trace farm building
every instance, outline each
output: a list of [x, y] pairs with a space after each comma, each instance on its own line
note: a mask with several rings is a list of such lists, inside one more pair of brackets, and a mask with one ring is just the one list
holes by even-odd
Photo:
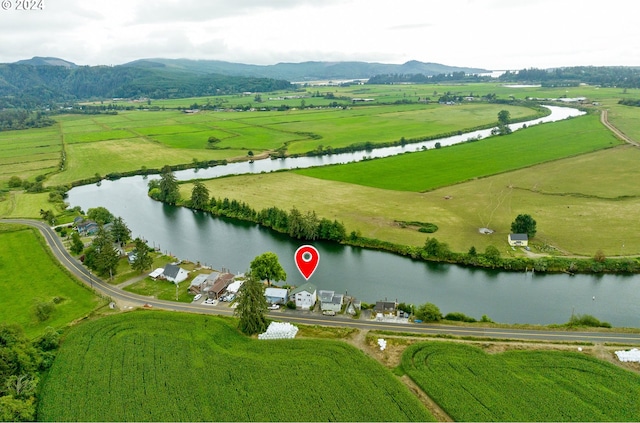
[[304, 309], [308, 309], [312, 308], [315, 304], [317, 299], [317, 291], [315, 285], [308, 282], [307, 283], [295, 289], [290, 293], [289, 297], [296, 305], [296, 307]]
[[162, 274], [165, 279], [176, 284], [181, 282], [187, 279], [188, 275], [188, 271], [176, 265], [172, 264], [167, 264], [164, 268], [163, 274]]
[[344, 295], [340, 294], [336, 294], [335, 291], [320, 290], [318, 293], [318, 298], [320, 301], [320, 306], [322, 311], [331, 310], [336, 312], [340, 312], [342, 308], [344, 301]]
[[508, 237], [508, 242], [510, 246], [527, 246], [528, 244], [528, 235], [524, 233], [511, 233]]
[[288, 295], [287, 289], [279, 288], [269, 287], [265, 289], [265, 295], [266, 299], [269, 304], [282, 304], [286, 303]]

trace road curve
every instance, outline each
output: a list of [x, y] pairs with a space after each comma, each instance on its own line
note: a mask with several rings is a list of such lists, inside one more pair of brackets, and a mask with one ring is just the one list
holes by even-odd
[[611, 131], [619, 138], [627, 143], [628, 143], [637, 147], [640, 147], [640, 143], [633, 140], [627, 136], [621, 131], [616, 127], [608, 121], [608, 109], [601, 109], [601, 123], [607, 127]]
[[[346, 316], [317, 316], [307, 312], [302, 313], [290, 310], [280, 310], [269, 313], [272, 319], [294, 323], [342, 327], [352, 327], [365, 330], [374, 330], [427, 335], [444, 335], [460, 337], [466, 337], [564, 342], [612, 343], [626, 345], [640, 344], [640, 334], [631, 333], [573, 331], [529, 330], [506, 328], [495, 328], [441, 325], [435, 324], [414, 324], [356, 320]], [[199, 304], [190, 304], [154, 299], [127, 292], [105, 282], [94, 275], [67, 251], [62, 242], [53, 229], [42, 221], [26, 219], [0, 219], [0, 223], [12, 223], [35, 227], [41, 232], [55, 257], [76, 277], [86, 285], [103, 296], [110, 297], [114, 302], [137, 305], [141, 307], [146, 304], [158, 309], [185, 312], [232, 316], [234, 311], [228, 307]]]

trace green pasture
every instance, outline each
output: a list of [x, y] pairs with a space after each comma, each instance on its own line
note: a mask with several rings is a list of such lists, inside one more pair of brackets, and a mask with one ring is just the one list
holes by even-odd
[[[88, 289], [82, 286], [63, 270], [47, 249], [46, 245], [37, 230], [15, 225], [0, 224], [0, 292], [0, 323], [16, 323], [21, 325], [29, 336], [36, 336], [49, 326], [56, 328], [60, 328], [88, 314], [102, 302]], [[35, 308], [42, 303], [52, 305], [52, 311], [46, 319], [39, 319]]]
[[65, 134], [65, 142], [69, 144], [94, 142], [114, 140], [131, 138], [136, 135], [127, 130], [109, 130], [107, 131], [85, 132], [80, 132]]
[[542, 124], [515, 132], [509, 136], [491, 137], [480, 141], [438, 149], [349, 164], [298, 170], [296, 172], [302, 175], [392, 190], [425, 191], [477, 178], [530, 166], [544, 162], [581, 154], [617, 145], [622, 143], [602, 125], [597, 115], [588, 115], [551, 124]]
[[498, 354], [489, 354], [477, 347], [456, 343], [431, 342], [412, 345], [402, 355], [402, 368], [426, 393], [456, 421], [637, 421], [640, 417], [640, 375], [620, 368], [610, 363], [575, 352], [543, 351], [511, 351]]
[[58, 126], [43, 128], [36, 128], [28, 130], [0, 131], [0, 189], [7, 188], [7, 183], [12, 176], [17, 176], [24, 180], [33, 182], [36, 176], [48, 174], [58, 169], [62, 148], [61, 134]]
[[[435, 223], [439, 228], [432, 236], [448, 244], [453, 251], [466, 252], [472, 245], [482, 252], [489, 244], [498, 247], [503, 256], [517, 254], [506, 244], [511, 223], [518, 214], [529, 213], [536, 219], [538, 232], [533, 241], [532, 251], [545, 253], [554, 252], [593, 256], [599, 248], [608, 256], [640, 254], [640, 238], [628, 235], [638, 232], [640, 228], [630, 216], [635, 216], [640, 205], [640, 189], [637, 183], [637, 164], [640, 159], [640, 149], [626, 145], [619, 146], [555, 161], [446, 186], [423, 193], [383, 189], [330, 180], [325, 180], [301, 175], [299, 171], [230, 177], [205, 181], [213, 196], [248, 202], [255, 210], [275, 206], [287, 211], [295, 206], [302, 211], [315, 210], [319, 216], [342, 221], [349, 232], [358, 230], [363, 236], [406, 245], [424, 246], [426, 235], [412, 229], [400, 227], [395, 221], [419, 221]], [[189, 198], [192, 185], [181, 186], [182, 197]], [[477, 232], [481, 227], [488, 227], [496, 231], [491, 236]], [[394, 172], [407, 171], [409, 166], [400, 161]], [[485, 141], [455, 147], [462, 151]], [[460, 168], [450, 167], [442, 171], [463, 172]], [[407, 160], [418, 153], [399, 156]]]
[[[431, 421], [435, 420], [412, 393], [408, 391], [396, 377], [370, 357], [341, 341], [313, 339], [273, 340], [265, 341], [245, 337], [236, 330], [231, 320], [212, 316], [143, 310], [106, 317], [74, 327], [66, 337], [42, 388], [37, 414], [39, 421]], [[279, 385], [286, 386], [285, 392], [273, 388]]]

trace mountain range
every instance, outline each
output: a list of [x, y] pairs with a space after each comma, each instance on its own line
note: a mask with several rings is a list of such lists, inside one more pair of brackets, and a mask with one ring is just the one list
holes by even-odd
[[[236, 63], [214, 60], [173, 59], [153, 58], [136, 60], [116, 67], [123, 67], [152, 70], [171, 73], [175, 72], [198, 75], [215, 74], [259, 78], [269, 78], [285, 80], [291, 82], [299, 82], [317, 80], [324, 80], [367, 79], [378, 74], [422, 74], [427, 76], [457, 72], [474, 73], [484, 73], [488, 70], [478, 68], [449, 66], [436, 63], [426, 63], [418, 61], [409, 61], [403, 64], [392, 64], [351, 61], [336, 62], [312, 61], [297, 63], [280, 63], [273, 65], [257, 65]], [[76, 64], [62, 59], [49, 57], [35, 57], [27, 60], [21, 60], [14, 63], [38, 66], [60, 66], [70, 69], [78, 68]]]

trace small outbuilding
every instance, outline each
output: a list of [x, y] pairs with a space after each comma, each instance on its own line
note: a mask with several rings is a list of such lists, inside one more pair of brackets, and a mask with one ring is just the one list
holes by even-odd
[[509, 245], [513, 247], [517, 246], [521, 246], [525, 247], [528, 246], [528, 235], [525, 233], [511, 233], [508, 237], [508, 241]]

